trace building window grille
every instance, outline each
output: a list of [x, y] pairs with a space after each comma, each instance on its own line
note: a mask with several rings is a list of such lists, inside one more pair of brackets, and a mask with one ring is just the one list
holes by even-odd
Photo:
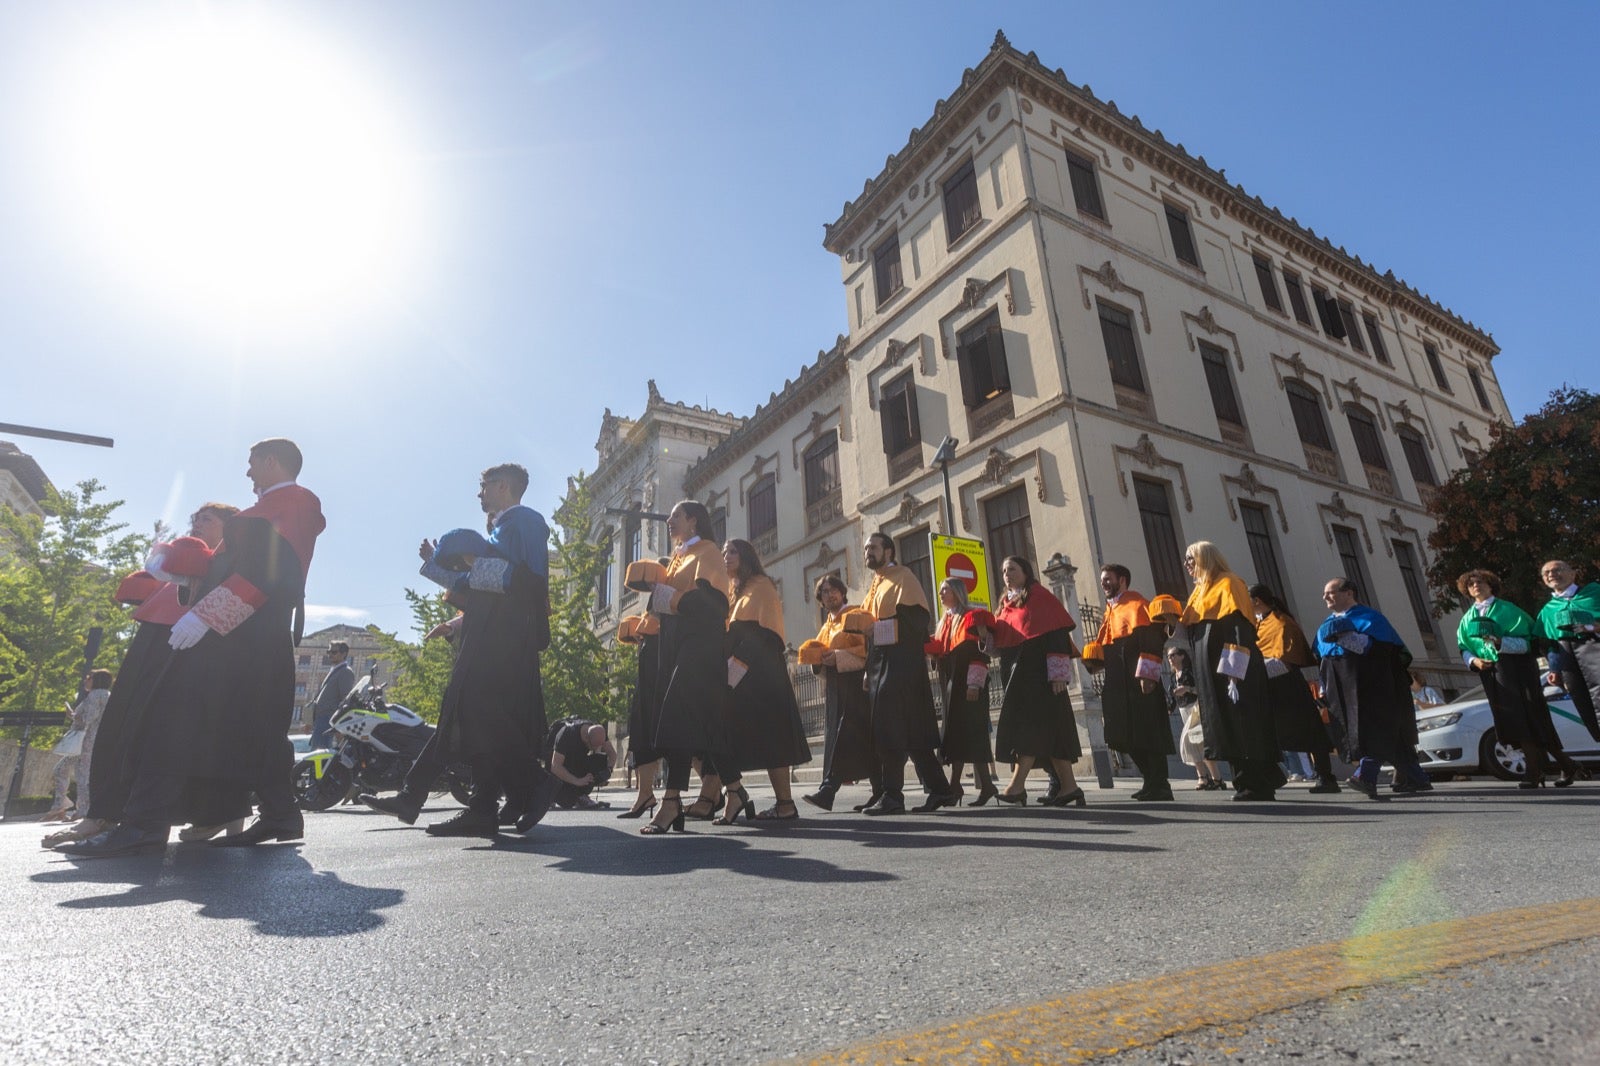
[[1280, 313], [1284, 313], [1284, 307], [1280, 297], [1273, 273], [1271, 261], [1265, 256], [1253, 256], [1253, 261], [1263, 299], [1267, 307]]
[[1438, 484], [1424, 438], [1413, 428], [1404, 425], [1395, 427], [1409, 468], [1414, 480], [1419, 487], [1435, 488]]
[[1366, 349], [1361, 337], [1353, 306], [1349, 300], [1339, 298], [1335, 302], [1345, 334], [1352, 348], [1359, 353], [1366, 354]]
[[944, 209], [949, 243], [953, 243], [975, 226], [982, 218], [974, 164], [970, 161], [943, 183]]
[[931, 542], [929, 528], [923, 528], [901, 536], [896, 540], [896, 556], [899, 563], [913, 572], [924, 591], [930, 596], [929, 604], [936, 604], [938, 600], [933, 584], [931, 556]]
[[1323, 289], [1313, 286], [1312, 291], [1313, 299], [1324, 334], [1331, 338], [1342, 340], [1345, 336], [1345, 331], [1338, 307], [1333, 298]]
[[1099, 308], [1099, 319], [1113, 382], [1117, 385], [1141, 393], [1146, 391], [1144, 378], [1139, 358], [1131, 315], [1122, 309], [1097, 301]]
[[1065, 152], [1075, 205], [1078, 211], [1103, 221], [1107, 219], [1100, 191], [1094, 160], [1070, 151]]
[[1179, 260], [1192, 266], [1199, 267], [1200, 263], [1188, 214], [1184, 210], [1168, 203], [1165, 210], [1175, 254]]
[[1000, 576], [1001, 564], [1008, 555], [1028, 559], [1038, 573], [1039, 561], [1035, 553], [1026, 487], [1020, 484], [984, 501], [984, 510], [990, 573], [995, 586], [990, 593], [996, 598], [1003, 584]]
[[748, 526], [749, 537], [753, 543], [770, 534], [775, 532], [777, 525], [777, 505], [776, 478], [772, 475], [766, 475], [750, 491], [747, 498]]

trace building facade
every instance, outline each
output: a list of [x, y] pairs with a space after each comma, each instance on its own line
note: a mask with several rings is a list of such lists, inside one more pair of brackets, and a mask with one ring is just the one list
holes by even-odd
[[295, 690], [296, 709], [295, 728], [309, 732], [312, 722], [311, 706], [330, 667], [325, 661], [327, 647], [331, 641], [343, 641], [351, 647], [349, 661], [358, 680], [365, 675], [372, 675], [374, 683], [385, 684], [394, 678], [394, 672], [383, 660], [382, 646], [365, 628], [339, 624], [304, 635], [296, 651]]
[[[1044, 567], [1074, 609], [1096, 607], [1098, 566], [1117, 561], [1133, 570], [1136, 589], [1186, 596], [1182, 547], [1193, 540], [1214, 540], [1244, 578], [1274, 586], [1308, 626], [1322, 618], [1321, 585], [1342, 574], [1394, 622], [1429, 677], [1462, 688], [1453, 623], [1430, 618], [1426, 505], [1435, 487], [1487, 445], [1492, 423], [1511, 419], [1492, 366], [1499, 349], [1486, 332], [1228, 182], [1222, 172], [1011, 46], [1003, 37], [826, 230], [824, 246], [839, 256], [849, 332], [688, 468], [683, 488], [725, 517], [727, 533], [754, 541], [783, 589], [791, 645], [816, 623], [809, 585], [831, 569], [863, 591], [860, 542], [878, 528], [896, 537], [901, 561], [927, 571], [929, 533], [982, 538], [991, 558], [1020, 553]], [[942, 476], [932, 457], [945, 437], [958, 442], [949, 465], [955, 528], [946, 529]]]

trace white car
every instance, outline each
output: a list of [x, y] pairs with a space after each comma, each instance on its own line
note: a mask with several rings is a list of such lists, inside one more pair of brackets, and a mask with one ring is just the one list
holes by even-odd
[[[1498, 741], [1489, 704], [1479, 690], [1449, 704], [1417, 711], [1418, 751], [1422, 766], [1431, 776], [1446, 777], [1452, 774], [1488, 773], [1503, 780], [1516, 780], [1524, 777], [1525, 763], [1522, 751]], [[1592, 738], [1569, 699], [1560, 689], [1546, 688], [1551, 715], [1565, 751], [1581, 764], [1600, 764], [1600, 742]]]

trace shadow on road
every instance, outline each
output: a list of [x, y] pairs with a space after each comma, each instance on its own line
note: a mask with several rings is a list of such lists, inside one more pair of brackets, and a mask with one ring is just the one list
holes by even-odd
[[315, 871], [294, 846], [282, 845], [223, 851], [202, 846], [171, 845], [164, 851], [105, 860], [65, 861], [31, 877], [41, 884], [94, 884], [116, 889], [106, 894], [62, 901], [59, 906], [70, 909], [137, 908], [177, 901], [194, 903], [202, 917], [249, 921], [264, 935], [290, 937], [338, 937], [369, 931], [385, 923], [379, 911], [399, 905], [406, 895], [401, 889], [368, 887], [346, 883], [331, 871]]

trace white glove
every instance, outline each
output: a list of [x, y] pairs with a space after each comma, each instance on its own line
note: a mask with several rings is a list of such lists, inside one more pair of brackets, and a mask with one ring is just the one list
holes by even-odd
[[1269, 678], [1274, 678], [1286, 675], [1289, 671], [1289, 667], [1280, 659], [1276, 658], [1266, 658], [1264, 661]]
[[1229, 678], [1227, 688], [1228, 696], [1231, 702], [1235, 704], [1239, 703], [1241, 696], [1236, 679]]
[[165, 554], [152, 552], [150, 556], [146, 561], [143, 568], [159, 581], [174, 583], [179, 582], [178, 578], [165, 572], [162, 567], [165, 562]]
[[181, 617], [172, 627], [169, 645], [173, 650], [184, 650], [196, 645], [211, 628], [192, 610]]

